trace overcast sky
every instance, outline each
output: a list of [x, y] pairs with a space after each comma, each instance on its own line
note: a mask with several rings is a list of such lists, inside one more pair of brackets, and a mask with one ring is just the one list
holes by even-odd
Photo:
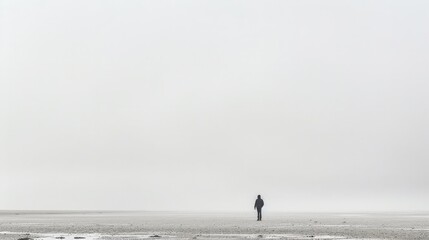
[[115, 209], [138, 210], [220, 210], [237, 211], [252, 210], [256, 194], [262, 194], [268, 211], [429, 210], [429, 1], [220, 1], [34, 1], [0, 0], [0, 209]]

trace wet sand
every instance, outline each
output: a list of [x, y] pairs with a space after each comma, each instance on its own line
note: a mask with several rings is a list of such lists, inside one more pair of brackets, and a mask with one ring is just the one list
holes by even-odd
[[265, 212], [261, 222], [256, 222], [256, 213], [252, 212], [244, 213], [201, 213], [179, 212], [92, 212], [28, 211], [24, 212], [2, 211], [0, 215], [0, 239], [13, 239], [28, 238], [40, 240], [68, 240], [83, 239], [87, 240], [106, 239], [112, 240], [125, 239], [198, 239], [202, 240], [217, 239], [229, 240], [234, 239], [367, 239], [429, 239], [429, 213], [322, 213], [275, 213]]

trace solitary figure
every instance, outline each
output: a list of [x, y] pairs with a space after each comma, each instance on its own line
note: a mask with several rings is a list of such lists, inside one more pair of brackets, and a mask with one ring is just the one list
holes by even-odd
[[257, 221], [261, 221], [262, 219], [262, 207], [264, 206], [264, 202], [262, 198], [261, 200], [261, 195], [258, 195], [258, 196], [255, 202], [254, 209], [257, 209]]

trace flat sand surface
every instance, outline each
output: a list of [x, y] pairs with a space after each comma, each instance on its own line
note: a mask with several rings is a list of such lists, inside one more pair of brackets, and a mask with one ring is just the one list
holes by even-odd
[[429, 213], [287, 213], [277, 213], [263, 212], [263, 222], [256, 221], [256, 212], [240, 213], [201, 213], [179, 212], [95, 212], [25, 211], [0, 211], [0, 239], [10, 239], [31, 238], [35, 240], [68, 240], [83, 239], [87, 240], [106, 239], [114, 240], [123, 239], [129, 240], [138, 239], [198, 239], [203, 240], [222, 239], [226, 240], [239, 239], [368, 239], [429, 239]]

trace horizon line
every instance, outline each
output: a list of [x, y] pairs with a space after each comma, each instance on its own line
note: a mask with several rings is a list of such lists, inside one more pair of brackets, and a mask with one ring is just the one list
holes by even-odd
[[[59, 212], [57, 213], [66, 212], [85, 212], [90, 213], [129, 212], [164, 213], [242, 213], [253, 212], [253, 209], [249, 210], [142, 210], [137, 209], [133, 210], [115, 209], [108, 210], [104, 209], [41, 209], [0, 209], [0, 213], [3, 212], [15, 213], [24, 212], [53, 212], [51, 213]], [[417, 213], [429, 212], [429, 210], [266, 210], [266, 212], [275, 213], [361, 213], [359, 214], [366, 213]]]

